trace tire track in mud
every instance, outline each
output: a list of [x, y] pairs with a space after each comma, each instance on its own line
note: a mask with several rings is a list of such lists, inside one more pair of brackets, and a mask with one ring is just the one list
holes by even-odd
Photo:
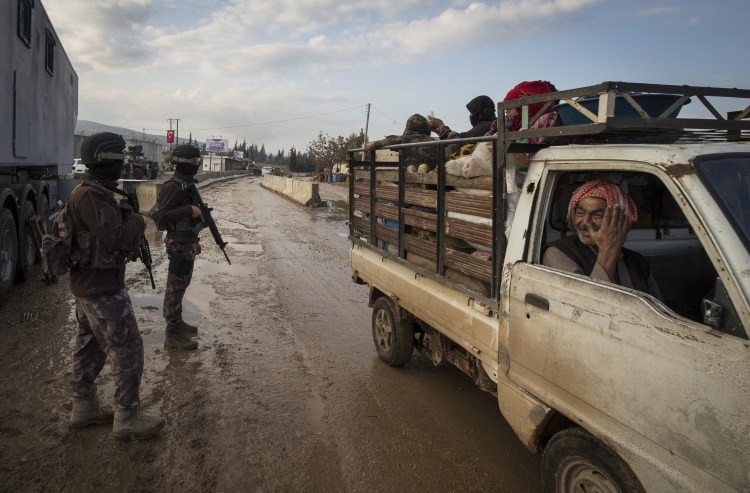
[[372, 359], [372, 351], [368, 342], [369, 326], [369, 310], [367, 306], [367, 289], [351, 282], [348, 260], [348, 244], [344, 210], [333, 211], [325, 209], [305, 209], [277, 195], [272, 195], [267, 201], [273, 205], [273, 212], [259, 213], [264, 222], [261, 227], [268, 242], [267, 251], [273, 270], [273, 277], [279, 280], [285, 317], [294, 328], [296, 345], [306, 366], [306, 381], [309, 387], [307, 419], [320, 435], [326, 463], [320, 464], [320, 468], [335, 468], [349, 491], [359, 491], [363, 489], [361, 482], [361, 462], [352, 469], [351, 443], [359, 440], [358, 433], [352, 434], [352, 420], [356, 421], [362, 417], [348, 415], [350, 405], [339, 406], [358, 394], [365, 385], [367, 370], [355, 363]]
[[[5, 377], [0, 385], [0, 491], [391, 491], [396, 490], [533, 491], [538, 468], [522, 473], [526, 453], [501, 419], [492, 397], [474, 390], [464, 376], [451, 368], [437, 368], [417, 357], [403, 369], [388, 368], [379, 361], [372, 346], [366, 287], [351, 283], [345, 221], [341, 213], [306, 209], [264, 189], [253, 179], [236, 179], [201, 190], [226, 241], [232, 265], [227, 264], [208, 231], [201, 233], [202, 250], [184, 305], [185, 319], [199, 324], [198, 351], [165, 351], [161, 309], [167, 270], [162, 233], [148, 227], [157, 290], [152, 290], [141, 263], [128, 266], [126, 279], [144, 341], [145, 363], [141, 394], [145, 410], [162, 414], [168, 422], [163, 434], [154, 440], [132, 443], [115, 442], [108, 426], [72, 431], [67, 428], [70, 404], [68, 379], [75, 332], [74, 305], [66, 283], [42, 289], [30, 282], [16, 299], [18, 307], [0, 307], [0, 319], [11, 322], [0, 334], [0, 370]], [[99, 399], [111, 404], [114, 388], [108, 363], [99, 378]], [[25, 311], [39, 311], [37, 321], [22, 321]]]
[[[303, 396], [309, 392], [307, 362], [300, 354], [293, 327], [287, 322], [276, 282], [263, 246], [264, 239], [253, 218], [256, 211], [246, 184], [225, 183], [203, 192], [205, 201], [215, 208], [215, 218], [225, 240], [230, 242], [227, 250], [233, 264], [229, 266], [207, 232], [202, 235], [203, 252], [196, 263], [194, 278], [185, 300], [185, 318], [190, 320], [190, 314], [199, 316], [201, 321], [200, 348], [195, 354], [170, 355], [170, 362], [159, 371], [163, 380], [168, 373], [173, 376], [162, 397], [168, 415], [172, 415], [175, 421], [166, 437], [173, 451], [188, 440], [181, 430], [188, 429], [195, 448], [163, 459], [171, 469], [185, 471], [188, 465], [196, 466], [199, 471], [184, 478], [173, 475], [165, 481], [170, 485], [200, 484], [220, 490], [243, 489], [300, 490], [309, 485], [310, 475], [323, 476], [323, 484], [337, 485], [338, 480], [330, 475], [330, 464], [324, 460], [319, 468], [315, 462], [329, 454], [321, 454], [321, 433], [308, 418], [309, 408]], [[193, 372], [176, 367], [184, 359], [200, 366]], [[192, 388], [184, 375], [190, 373], [196, 375]], [[179, 388], [198, 390], [180, 394]], [[204, 429], [205, 433], [196, 433], [196, 429]], [[180, 407], [189, 407], [181, 414]], [[259, 188], [256, 193], [267, 193]]]

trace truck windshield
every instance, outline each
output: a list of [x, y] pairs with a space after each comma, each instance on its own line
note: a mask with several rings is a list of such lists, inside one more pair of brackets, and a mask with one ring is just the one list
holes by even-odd
[[736, 154], [732, 155], [725, 155], [705, 156], [694, 162], [700, 177], [732, 223], [746, 247], [750, 249], [750, 154]]

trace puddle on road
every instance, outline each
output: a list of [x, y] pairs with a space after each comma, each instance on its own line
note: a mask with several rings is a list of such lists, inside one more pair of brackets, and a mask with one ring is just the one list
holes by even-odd
[[196, 259], [194, 271], [194, 278], [198, 272], [203, 275], [226, 274], [233, 276], [239, 276], [245, 278], [255, 271], [251, 268], [240, 263], [235, 259], [230, 258], [232, 261], [232, 265], [228, 264], [222, 255], [214, 261], [201, 261], [200, 258]]
[[237, 229], [249, 232], [256, 232], [257, 230], [241, 222], [227, 218], [221, 217], [217, 222], [217, 228], [222, 232], [229, 229]]
[[263, 248], [262, 244], [249, 244], [237, 243], [229, 242], [227, 246], [235, 250], [247, 252], [259, 253], [263, 253]]
[[326, 199], [325, 201], [327, 209], [328, 208], [339, 209], [343, 211], [347, 211], [348, 209], [348, 202], [345, 200], [336, 200]]
[[257, 253], [263, 253], [263, 248], [262, 244], [250, 243], [245, 243], [241, 240], [235, 237], [229, 236], [222, 236], [223, 240], [227, 243], [227, 247], [231, 248], [238, 251]]
[[135, 290], [130, 290], [129, 292], [132, 304], [141, 309], [161, 311], [163, 298], [163, 293], [151, 290], [150, 292], [138, 292]]

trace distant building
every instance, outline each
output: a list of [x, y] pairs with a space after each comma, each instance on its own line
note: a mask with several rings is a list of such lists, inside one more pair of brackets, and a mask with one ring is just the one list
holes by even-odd
[[249, 160], [244, 158], [236, 159], [232, 156], [221, 155], [212, 153], [202, 156], [202, 169], [204, 172], [213, 171], [242, 170], [248, 169], [247, 168]]

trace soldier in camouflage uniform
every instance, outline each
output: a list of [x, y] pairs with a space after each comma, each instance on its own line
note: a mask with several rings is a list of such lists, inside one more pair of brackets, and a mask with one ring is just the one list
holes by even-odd
[[[434, 141], [430, 136], [431, 130], [430, 126], [426, 118], [419, 114], [413, 114], [407, 121], [405, 129], [401, 136], [391, 135], [380, 140], [369, 142], [366, 146], [366, 150], [375, 150], [390, 145]], [[434, 169], [437, 163], [437, 146], [420, 146], [400, 149], [402, 164], [406, 167], [408, 172], [426, 172]]]
[[163, 184], [158, 197], [158, 210], [156, 218], [159, 227], [167, 231], [165, 245], [169, 260], [168, 278], [163, 303], [163, 314], [166, 324], [165, 348], [194, 349], [199, 345], [189, 337], [197, 333], [197, 327], [184, 321], [182, 317], [182, 302], [186, 291], [191, 281], [196, 256], [201, 252], [198, 235], [193, 229], [202, 219], [200, 208], [195, 205], [193, 199], [185, 190], [185, 186], [198, 181], [194, 178], [200, 164], [200, 151], [190, 144], [176, 146], [172, 153], [171, 160], [175, 170], [173, 177]]
[[[145, 228], [144, 218], [126, 205], [119, 205], [113, 194], [122, 171], [125, 143], [121, 136], [107, 132], [92, 135], [84, 139], [81, 145], [81, 156], [90, 171], [72, 192], [67, 205], [72, 233], [70, 280], [71, 290], [75, 298], [78, 333], [76, 338], [71, 385], [74, 397], [71, 423], [73, 427], [113, 423], [113, 435], [119, 439], [142, 439], [157, 435], [164, 425], [163, 418], [140, 414], [139, 388], [143, 371], [144, 352], [142, 340], [124, 280], [126, 262], [137, 257], [139, 240]], [[108, 356], [111, 362], [115, 383], [116, 412], [100, 407], [96, 394], [97, 388], [95, 381]]]

